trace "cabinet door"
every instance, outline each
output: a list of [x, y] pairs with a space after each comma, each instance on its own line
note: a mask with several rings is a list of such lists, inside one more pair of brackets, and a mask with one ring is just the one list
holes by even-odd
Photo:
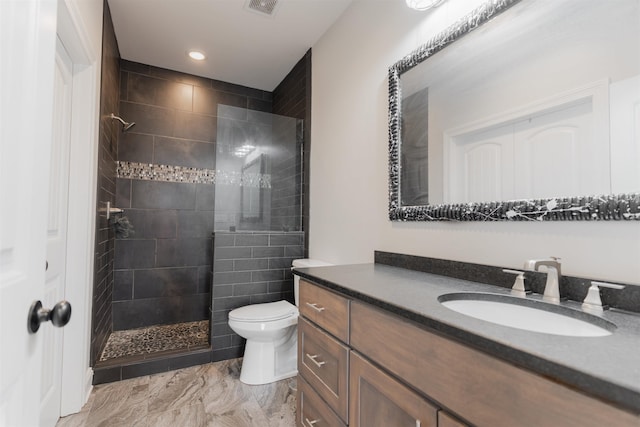
[[437, 409], [423, 398], [352, 351], [350, 357], [350, 426], [355, 427], [437, 427]]

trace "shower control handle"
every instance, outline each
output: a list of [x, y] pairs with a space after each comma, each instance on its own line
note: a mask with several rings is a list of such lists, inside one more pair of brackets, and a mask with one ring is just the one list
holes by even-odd
[[63, 300], [54, 305], [53, 309], [46, 309], [42, 307], [42, 303], [38, 300], [33, 302], [29, 310], [28, 320], [27, 325], [29, 333], [33, 334], [38, 331], [41, 323], [51, 321], [54, 326], [59, 327], [63, 327], [69, 322], [71, 315], [71, 304], [67, 301]]

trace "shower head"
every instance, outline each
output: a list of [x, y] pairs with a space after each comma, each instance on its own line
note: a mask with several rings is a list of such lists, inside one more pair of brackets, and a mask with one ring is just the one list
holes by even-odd
[[113, 119], [117, 120], [121, 122], [123, 126], [122, 133], [126, 132], [130, 129], [135, 125], [135, 122], [130, 122], [130, 123], [125, 121], [121, 118], [111, 113], [110, 116], [111, 119]]

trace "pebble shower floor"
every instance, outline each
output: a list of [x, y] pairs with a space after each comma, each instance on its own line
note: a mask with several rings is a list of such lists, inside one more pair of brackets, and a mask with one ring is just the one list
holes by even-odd
[[201, 321], [181, 323], [169, 325], [160, 325], [129, 330], [115, 331], [110, 335], [101, 356], [99, 361], [104, 361], [123, 357], [149, 354], [171, 350], [199, 348], [208, 345], [209, 321]]

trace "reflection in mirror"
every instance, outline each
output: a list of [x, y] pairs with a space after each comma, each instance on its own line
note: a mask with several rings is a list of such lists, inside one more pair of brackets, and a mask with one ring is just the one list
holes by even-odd
[[425, 205], [429, 203], [428, 190], [428, 119], [428, 93], [428, 88], [424, 88], [402, 99], [402, 139], [403, 143], [401, 163], [402, 205], [408, 206], [417, 205]]
[[214, 231], [300, 231], [302, 227], [301, 205], [302, 201], [302, 168], [303, 120], [253, 110], [219, 104], [218, 109], [217, 132], [216, 143], [215, 208]]
[[397, 220], [459, 219], [466, 220], [527, 219], [637, 219], [640, 181], [640, 63], [640, 0], [619, 0], [614, 3], [597, 0], [566, 1], [524, 0], [489, 1], [419, 49], [390, 68], [390, 218]]
[[248, 184], [240, 187], [241, 193], [241, 197], [240, 219], [241, 223], [261, 222], [263, 216], [263, 210], [264, 190], [258, 185], [249, 185], [250, 182], [260, 182], [264, 174], [264, 154], [260, 154], [242, 167], [242, 177]]

